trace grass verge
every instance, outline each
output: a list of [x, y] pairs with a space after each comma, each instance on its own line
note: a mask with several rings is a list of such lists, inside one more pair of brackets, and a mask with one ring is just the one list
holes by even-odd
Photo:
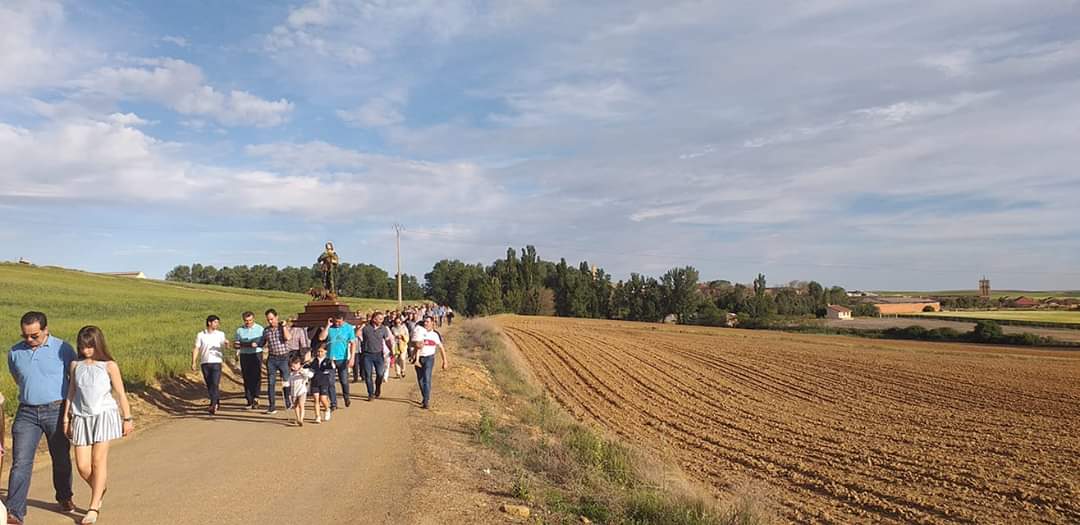
[[483, 409], [473, 433], [475, 440], [507, 457], [520, 468], [506, 489], [505, 493], [539, 510], [545, 523], [580, 523], [583, 517], [593, 522], [619, 524], [708, 525], [751, 525], [771, 523], [770, 515], [753, 495], [743, 493], [727, 504], [721, 504], [676, 476], [673, 470], [576, 421], [527, 378], [517, 357], [507, 346], [497, 326], [488, 320], [473, 320], [462, 323], [457, 347], [468, 356], [476, 358], [486, 366], [505, 397], [495, 406]]

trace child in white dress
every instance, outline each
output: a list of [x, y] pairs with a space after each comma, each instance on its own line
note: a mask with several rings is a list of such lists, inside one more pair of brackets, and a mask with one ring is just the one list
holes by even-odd
[[310, 380], [314, 375], [310, 368], [303, 368], [302, 361], [299, 355], [293, 355], [289, 360], [290, 374], [288, 383], [291, 390], [292, 404], [296, 418], [297, 426], [303, 426], [307, 393]]

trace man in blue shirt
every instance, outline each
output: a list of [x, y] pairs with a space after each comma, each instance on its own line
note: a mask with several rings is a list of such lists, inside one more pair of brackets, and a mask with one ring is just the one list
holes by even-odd
[[[351, 406], [348, 371], [353, 365], [356, 338], [355, 329], [351, 324], [344, 322], [344, 315], [336, 312], [327, 322], [326, 326], [321, 329], [318, 335], [318, 340], [327, 342], [328, 356], [336, 362], [338, 381], [340, 383], [346, 407]], [[335, 388], [331, 388], [330, 392], [331, 404], [331, 410], [337, 410], [337, 397]]]
[[21, 317], [22, 341], [12, 347], [8, 356], [9, 369], [19, 389], [18, 400], [19, 404], [12, 427], [13, 461], [9, 477], [7, 506], [8, 510], [7, 523], [21, 524], [25, 518], [35, 452], [42, 436], [46, 437], [51, 458], [55, 498], [64, 512], [73, 512], [75, 507], [72, 501], [72, 471], [70, 455], [70, 443], [63, 431], [63, 403], [68, 387], [68, 368], [76, 357], [74, 349], [66, 342], [49, 334], [46, 315], [32, 310]]
[[247, 404], [246, 409], [250, 410], [258, 408], [258, 397], [261, 384], [262, 372], [261, 344], [264, 333], [264, 328], [254, 322], [254, 312], [247, 311], [242, 314], [243, 326], [237, 328], [233, 345], [237, 350], [238, 357], [240, 364], [245, 395]]

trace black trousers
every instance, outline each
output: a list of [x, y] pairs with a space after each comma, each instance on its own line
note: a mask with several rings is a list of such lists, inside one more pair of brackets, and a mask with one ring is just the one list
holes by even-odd
[[201, 369], [206, 385], [210, 403], [215, 406], [219, 404], [220, 398], [220, 391], [221, 367], [221, 363], [205, 363], [201, 365]]
[[240, 354], [240, 364], [246, 401], [249, 406], [254, 404], [257, 400], [261, 386], [262, 370], [262, 362], [260, 354], [253, 353], [251, 354]]

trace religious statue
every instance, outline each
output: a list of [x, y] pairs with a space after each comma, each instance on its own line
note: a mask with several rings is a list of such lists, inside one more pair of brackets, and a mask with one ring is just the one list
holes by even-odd
[[323, 276], [323, 286], [328, 296], [336, 297], [336, 282], [335, 275], [336, 269], [339, 263], [339, 258], [334, 249], [332, 242], [327, 242], [325, 246], [325, 250], [319, 257], [317, 261]]

